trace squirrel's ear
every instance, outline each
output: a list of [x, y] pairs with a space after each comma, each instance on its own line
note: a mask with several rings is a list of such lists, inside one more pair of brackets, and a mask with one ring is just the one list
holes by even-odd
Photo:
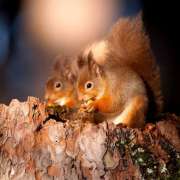
[[144, 30], [143, 18], [143, 14], [141, 10], [136, 16], [130, 19], [129, 23], [134, 25], [133, 26], [133, 27], [135, 30], [142, 31]]
[[85, 64], [85, 62], [82, 56], [83, 55], [79, 55], [77, 58], [77, 66], [78, 68], [82, 68]]
[[135, 18], [138, 20], [136, 21], [142, 21], [143, 15], [142, 9], [141, 11], [139, 11]]
[[61, 71], [64, 61], [65, 57], [64, 55], [60, 55], [55, 58], [54, 63], [53, 69], [56, 71]]
[[91, 73], [95, 75], [96, 76], [102, 76], [103, 75], [103, 71], [100, 65], [97, 64], [93, 58], [93, 55], [91, 51], [90, 54], [89, 52], [87, 59], [88, 57], [88, 67]]
[[62, 54], [58, 56], [55, 58], [53, 69], [55, 72], [63, 72], [65, 68], [69, 68], [70, 59], [69, 61], [70, 58], [69, 57]]
[[61, 70], [60, 69], [61, 64], [60, 66], [60, 60], [56, 60], [53, 67], [53, 70], [57, 71]]

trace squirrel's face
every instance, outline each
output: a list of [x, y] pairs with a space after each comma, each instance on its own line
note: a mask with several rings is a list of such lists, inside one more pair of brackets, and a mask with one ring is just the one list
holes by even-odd
[[88, 101], [92, 101], [96, 103], [100, 98], [104, 95], [105, 83], [104, 79], [103, 74], [100, 68], [93, 60], [89, 59], [89, 62], [85, 64], [84, 63], [81, 67], [81, 62], [77, 62], [80, 63], [78, 66], [79, 66], [79, 73], [77, 83], [78, 99], [83, 103], [87, 103]]
[[95, 100], [100, 94], [102, 90], [103, 86], [103, 78], [94, 76], [88, 72], [86, 68], [84, 68], [79, 72], [78, 85], [78, 92], [79, 100], [83, 101], [87, 101], [91, 99]]
[[74, 107], [76, 103], [77, 99], [77, 97], [75, 91], [75, 85], [71, 82], [70, 82], [65, 79], [55, 76], [49, 79], [46, 85], [45, 96], [46, 101], [47, 99], [47, 103], [50, 107], [50, 105], [56, 105], [65, 106], [63, 105], [70, 107]]
[[52, 75], [49, 79], [46, 84], [45, 93], [45, 97], [48, 106], [55, 105], [57, 105], [71, 107], [71, 108], [76, 106], [78, 101], [77, 100], [77, 95], [75, 87], [76, 87], [75, 82], [76, 84], [76, 73], [72, 72], [71, 63], [68, 61], [69, 59], [65, 57], [60, 57], [62, 58], [58, 58], [54, 66], [53, 74]]

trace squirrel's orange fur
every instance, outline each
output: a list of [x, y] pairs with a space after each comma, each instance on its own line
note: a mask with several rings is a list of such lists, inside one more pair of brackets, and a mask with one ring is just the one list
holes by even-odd
[[112, 120], [115, 124], [122, 123], [132, 127], [140, 127], [144, 125], [144, 121], [147, 111], [151, 105], [155, 107], [153, 111], [154, 115], [161, 112], [163, 103], [160, 86], [160, 77], [159, 68], [155, 61], [150, 45], [149, 39], [144, 30], [142, 23], [141, 17], [140, 15], [135, 18], [122, 18], [115, 24], [110, 32], [105, 39], [88, 47], [81, 53], [77, 59], [77, 61], [79, 72], [77, 83], [79, 99], [85, 102], [91, 100], [91, 103], [83, 104], [83, 107], [97, 109], [101, 113], [105, 115], [108, 119]]

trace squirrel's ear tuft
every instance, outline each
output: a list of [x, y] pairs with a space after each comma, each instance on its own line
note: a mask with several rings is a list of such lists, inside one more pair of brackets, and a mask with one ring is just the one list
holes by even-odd
[[99, 66], [93, 58], [93, 53], [91, 52], [89, 52], [87, 59], [88, 57], [88, 67], [91, 73], [95, 75], [96, 76], [102, 76], [103, 75], [103, 71], [101, 67], [100, 68], [100, 64]]
[[57, 59], [56, 57], [54, 64], [53, 68], [54, 68], [55, 71], [58, 71], [59, 70], [61, 65], [60, 64], [60, 59]]
[[137, 15], [137, 17], [136, 15], [133, 19], [133, 21], [139, 29], [142, 29], [143, 27], [143, 14], [141, 10]]
[[142, 9], [141, 11], [139, 11], [135, 18], [139, 21], [142, 21], [143, 15]]
[[78, 68], [82, 68], [85, 64], [85, 62], [82, 56], [83, 55], [79, 55], [77, 59], [77, 64]]
[[64, 67], [66, 63], [67, 57], [62, 54], [58, 56], [57, 56], [54, 61], [54, 66], [53, 67], [55, 71], [59, 71], [57, 72], [64, 70], [62, 68]]

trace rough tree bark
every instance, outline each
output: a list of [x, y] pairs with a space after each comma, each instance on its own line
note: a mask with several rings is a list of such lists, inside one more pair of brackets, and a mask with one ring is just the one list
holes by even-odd
[[26, 102], [20, 102], [14, 99], [8, 106], [4, 105], [0, 105], [0, 180], [14, 179], [22, 180], [71, 179], [75, 180], [78, 179], [117, 179], [128, 180], [132, 179], [136, 180], [141, 179], [180, 179], [180, 130], [179, 118], [174, 115], [164, 115], [161, 120], [155, 124], [147, 124], [144, 129], [132, 129], [122, 126], [116, 127], [106, 122], [95, 124], [88, 122], [94, 118], [92, 114], [79, 114], [63, 109], [54, 108], [45, 110], [45, 104], [30, 96]]

